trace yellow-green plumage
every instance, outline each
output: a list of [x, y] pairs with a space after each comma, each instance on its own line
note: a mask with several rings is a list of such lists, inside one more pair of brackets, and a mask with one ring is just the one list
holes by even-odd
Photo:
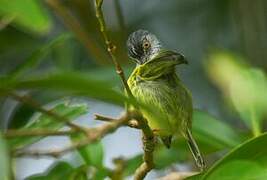
[[151, 107], [155, 108], [163, 114], [165, 115], [166, 119], [158, 119], [153, 116], [148, 113], [150, 112], [142, 111], [144, 116], [147, 120], [151, 128], [159, 135], [163, 137], [172, 135], [178, 132], [185, 134], [187, 129], [191, 128], [192, 112], [192, 101], [190, 93], [182, 84], [175, 72], [175, 66], [180, 62], [175, 60], [176, 56], [170, 57], [175, 54], [170, 51], [165, 51], [160, 53], [160, 56], [156, 57], [153, 59], [141, 65], [137, 66], [129, 78], [128, 81], [129, 86], [135, 98], [139, 101]]
[[181, 58], [183, 58], [180, 54], [170, 51], [160, 50], [156, 56], [144, 63], [137, 66], [129, 77], [128, 82], [130, 88], [135, 98], [142, 103], [165, 115], [163, 120], [161, 115], [159, 118], [144, 109], [141, 109], [142, 114], [147, 120], [149, 125], [156, 135], [160, 136], [166, 146], [170, 148], [171, 142], [171, 138], [174, 134], [179, 133], [187, 139], [189, 147], [192, 152], [198, 166], [203, 170], [204, 163], [198, 148], [192, 136], [191, 131], [192, 118], [193, 110], [191, 94], [182, 83], [175, 72], [175, 66], [181, 63]]

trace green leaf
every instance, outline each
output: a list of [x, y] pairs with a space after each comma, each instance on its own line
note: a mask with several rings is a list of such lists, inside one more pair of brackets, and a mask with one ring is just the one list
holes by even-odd
[[238, 160], [234, 161], [228, 162], [224, 164], [219, 168], [215, 170], [214, 171], [214, 172], [210, 174], [208, 178], [204, 178], [204, 179], [215, 180], [237, 180], [235, 179], [249, 180], [253, 179], [258, 180], [256, 179], [260, 180], [267, 179], [267, 173], [265, 168], [256, 163], [252, 161]]
[[156, 148], [154, 154], [155, 154], [154, 158], [156, 167], [154, 168], [158, 169], [162, 169], [167, 167], [175, 163], [180, 162], [180, 163], [186, 160], [191, 156], [187, 153], [190, 153], [188, 149], [187, 145], [184, 139], [175, 139], [172, 143], [171, 147], [172, 148], [168, 149], [163, 145], [162, 144]]
[[28, 59], [26, 59], [24, 63], [21, 64], [17, 67], [15, 69], [11, 74], [12, 78], [17, 78], [23, 75], [27, 72], [31, 70], [40, 63], [43, 58], [44, 60], [44, 57], [48, 55], [48, 54], [53, 48], [59, 44], [66, 42], [71, 36], [70, 34], [63, 34], [61, 35], [60, 35], [51, 41], [50, 41], [44, 45], [33, 52]]
[[123, 172], [125, 177], [132, 175], [135, 171], [141, 164], [143, 161], [141, 153], [140, 155], [137, 155], [127, 160], [125, 164], [126, 164], [126, 166]]
[[8, 180], [10, 175], [10, 163], [9, 163], [10, 161], [9, 154], [8, 152], [6, 143], [4, 139], [3, 140], [1, 133], [0, 136], [0, 157], [1, 161], [0, 166], [1, 173], [0, 174], [0, 179], [3, 180]]
[[74, 170], [71, 174], [69, 178], [71, 180], [88, 180], [87, 174], [88, 168], [88, 166], [84, 165], [83, 165], [79, 167]]
[[31, 177], [25, 178], [28, 180], [48, 180], [46, 179], [57, 180], [64, 179], [70, 177], [71, 174], [73, 173], [74, 169], [69, 163], [62, 161], [58, 162], [57, 162], [49, 167], [46, 171], [46, 172], [30, 176]]
[[43, 34], [48, 32], [51, 28], [52, 23], [50, 18], [49, 17], [44, 8], [41, 7], [40, 2], [39, 2], [35, 0], [0, 0], [0, 16], [13, 16], [14, 18], [13, 23], [14, 21], [15, 26], [24, 30], [28, 30], [34, 33], [36, 33]]
[[[51, 117], [40, 113], [36, 113], [25, 127], [21, 128], [20, 129], [24, 131], [28, 129], [37, 129], [35, 130], [42, 129], [57, 130], [64, 126], [64, 122], [59, 122], [55, 120]], [[56, 105], [52, 108], [50, 108], [53, 112], [57, 113], [71, 120], [73, 120], [82, 115], [86, 113], [87, 113], [87, 105], [83, 104], [68, 105], [67, 103], [61, 103]], [[44, 137], [33, 136], [35, 137], [20, 137], [9, 139], [8, 142], [12, 148], [22, 148], [39, 140]]]
[[[103, 163], [104, 153], [104, 149], [102, 144], [101, 141], [99, 141], [87, 145], [78, 149], [77, 150], [83, 159], [87, 167], [89, 166], [93, 168], [93, 170], [91, 173], [91, 174], [93, 178], [91, 179], [100, 180], [101, 180], [108, 176], [109, 172], [109, 170], [108, 169], [104, 167]], [[78, 141], [78, 142], [83, 140], [85, 138], [84, 135], [85, 134], [79, 134], [71, 136], [71, 139], [74, 143]]]
[[[121, 81], [119, 77], [118, 79], [118, 75], [114, 69], [114, 67], [112, 66], [103, 66], [99, 67], [92, 68], [87, 72], [89, 76], [95, 79], [110, 82], [112, 82], [112, 84], [117, 86], [121, 85]], [[133, 70], [133, 67], [129, 66], [123, 66], [123, 69], [126, 76], [127, 78], [130, 75]]]
[[259, 135], [261, 132], [262, 120], [265, 118], [267, 105], [267, 94], [266, 96], [267, 88], [267, 79], [265, 74], [261, 70], [253, 68], [248, 68], [240, 70], [240, 75], [233, 78], [234, 83], [230, 84], [230, 95], [234, 105], [237, 110], [244, 121], [247, 125], [247, 126], [251, 128], [254, 134], [255, 135]]
[[234, 107], [240, 115], [242, 119], [245, 123], [252, 131], [255, 137], [261, 133], [262, 120], [266, 117], [267, 113], [266, 109], [267, 105], [267, 78], [265, 73], [261, 70], [257, 68], [253, 68], [246, 64], [243, 58], [231, 53], [227, 52], [216, 52], [211, 54], [209, 60], [207, 64], [207, 70], [211, 78], [217, 86], [221, 89], [225, 96], [225, 98], [231, 101]]
[[95, 169], [93, 173], [91, 174], [93, 175], [92, 180], [101, 180], [106, 179], [107, 175], [108, 177], [109, 171], [105, 168], [101, 168], [99, 169]]
[[266, 172], [267, 164], [267, 133], [265, 133], [260, 136], [249, 140], [242, 144], [238, 146], [230, 152], [223, 158], [214, 164], [206, 173], [203, 177], [203, 180], [215, 180], [220, 178], [218, 177], [224, 178], [228, 177], [229, 180], [240, 179], [246, 179], [244, 180], [253, 179], [267, 179], [267, 170]]
[[195, 110], [193, 116], [193, 134], [197, 141], [214, 147], [219, 150], [221, 149], [234, 147], [235, 146], [241, 143], [245, 138], [239, 133], [225, 122], [219, 120], [213, 117], [207, 113], [197, 110]]
[[[57, 162], [56, 162], [49, 167], [45, 172], [33, 175], [26, 178], [26, 180], [48, 180], [46, 179], [53, 180], [59, 180], [63, 179], [72, 180], [86, 180], [91, 179], [96, 180], [102, 180], [106, 178], [107, 176], [107, 171], [104, 169], [97, 169], [89, 167], [86, 165], [82, 165], [76, 168], [75, 168], [70, 164], [68, 162], [61, 161]], [[88, 176], [89, 173], [90, 178]]]
[[53, 74], [45, 76], [37, 77], [31, 77], [31, 79], [23, 80], [11, 80], [5, 77], [1, 78], [0, 79], [3, 83], [0, 84], [0, 89], [38, 89], [45, 90], [43, 89], [62, 92], [66, 92], [72, 94], [86, 96], [94, 98], [101, 100], [110, 102], [121, 105], [126, 101], [130, 102], [124, 95], [112, 89], [111, 84], [106, 82], [107, 81], [102, 81], [96, 80], [84, 74], [76, 72], [60, 72], [62, 73]]
[[[93, 166], [99, 169], [103, 168], [103, 163], [104, 151], [103, 146], [101, 142], [102, 141], [98, 141], [87, 145], [78, 149], [77, 149], [79, 153], [87, 165]], [[79, 135], [75, 135], [71, 136], [71, 140], [74, 142], [81, 141], [85, 138], [83, 134], [77, 134]]]
[[[207, 154], [221, 150], [228, 149], [233, 147], [243, 142], [245, 138], [226, 123], [215, 118], [208, 114], [208, 113], [197, 110], [194, 110], [193, 121], [193, 134], [199, 146], [202, 153]], [[154, 152], [154, 157], [156, 169], [162, 169], [170, 166], [171, 164], [184, 162], [192, 159], [192, 155], [184, 138], [180, 136], [173, 140], [170, 150], [162, 145], [158, 145]], [[125, 177], [133, 174], [136, 169], [142, 162], [142, 156], [138, 155], [133, 158], [128, 160], [125, 172]]]

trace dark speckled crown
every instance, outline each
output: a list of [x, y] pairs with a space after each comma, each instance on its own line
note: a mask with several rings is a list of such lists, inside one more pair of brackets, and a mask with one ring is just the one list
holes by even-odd
[[[129, 35], [129, 37], [127, 41], [128, 55], [132, 58], [139, 64], [141, 64], [148, 60], [153, 54], [154, 53], [156, 53], [160, 47], [160, 44], [156, 36], [149, 32], [145, 30], [138, 30]], [[143, 41], [144, 39], [148, 40], [151, 45], [151, 48], [148, 50], [150, 51], [145, 52], [143, 48]]]

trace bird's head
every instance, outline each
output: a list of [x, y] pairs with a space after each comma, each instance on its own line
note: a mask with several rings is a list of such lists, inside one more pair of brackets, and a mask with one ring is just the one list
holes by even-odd
[[129, 35], [129, 37], [127, 41], [128, 55], [139, 65], [141, 65], [147, 62], [152, 60], [154, 62], [165, 61], [169, 60], [171, 61], [175, 61], [175, 64], [187, 64], [187, 62], [183, 55], [180, 54], [172, 51], [163, 50], [161, 45], [160, 42], [155, 35], [145, 30], [138, 30]]
[[155, 35], [145, 30], [138, 30], [130, 34], [130, 35], [127, 42], [128, 53], [131, 58], [134, 59], [137, 64], [142, 64], [148, 61], [158, 54], [161, 48], [161, 45], [159, 41]]

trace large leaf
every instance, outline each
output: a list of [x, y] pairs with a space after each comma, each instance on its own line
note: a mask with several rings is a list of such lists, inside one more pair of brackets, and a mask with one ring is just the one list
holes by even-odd
[[10, 165], [9, 161], [10, 161], [6, 143], [4, 139], [3, 140], [1, 133], [0, 136], [0, 161], [1, 159], [0, 167], [0, 171], [1, 171], [0, 175], [0, 179], [3, 180], [8, 180], [9, 178], [10, 169]]
[[[193, 134], [199, 146], [201, 151], [204, 155], [221, 150], [228, 149], [233, 147], [239, 144], [244, 141], [245, 137], [236, 131], [230, 126], [228, 124], [213, 117], [207, 113], [198, 110], [194, 110], [193, 121]], [[181, 163], [192, 159], [192, 155], [184, 138], [180, 136], [173, 141], [170, 150], [161, 144], [157, 145], [157, 147], [154, 152], [154, 158], [156, 169], [162, 169], [168, 167], [172, 164], [177, 163]], [[125, 176], [128, 176], [134, 173], [135, 169], [142, 163], [142, 155], [137, 155], [127, 161], [127, 165], [125, 171]]]
[[[228, 124], [213, 117], [207, 113], [198, 110], [194, 110], [193, 119], [193, 134], [199, 146], [201, 151], [204, 155], [221, 150], [228, 149], [233, 147], [241, 143], [244, 139], [243, 135], [242, 135], [236, 131], [230, 126]], [[155, 153], [155, 160], [156, 168], [161, 169], [167, 167], [174, 163], [188, 161], [188, 157], [192, 157], [187, 144], [183, 136], [173, 140], [171, 149], [167, 149], [163, 146], [156, 148]]]
[[[57, 130], [62, 127], [64, 126], [64, 122], [60, 122], [55, 120], [51, 117], [40, 113], [38, 113], [34, 115], [30, 121], [25, 127], [21, 128], [22, 131], [25, 131], [29, 129], [33, 130], [34, 128], [35, 130], [42, 129]], [[69, 105], [65, 103], [61, 103], [59, 104], [58, 104], [52, 108], [49, 109], [56, 113], [57, 113], [62, 116], [66, 117], [68, 119], [73, 120], [87, 112], [87, 105], [81, 104]], [[33, 143], [39, 140], [44, 137], [32, 136], [34, 137], [20, 137], [9, 139], [8, 142], [12, 148], [21, 148]]]
[[58, 162], [57, 162], [47, 169], [46, 172], [30, 176], [31, 177], [25, 178], [28, 180], [45, 180], [49, 179], [54, 180], [66, 179], [71, 180], [87, 180], [86, 168], [83, 166], [76, 168], [72, 167], [69, 163], [62, 161]]
[[[86, 146], [82, 147], [78, 149], [77, 149], [79, 153], [87, 165], [93, 166], [99, 168], [103, 168], [103, 163], [104, 151], [103, 146], [101, 142], [102, 141], [98, 141], [98, 142], [91, 143]], [[79, 134], [71, 136], [71, 140], [74, 142], [78, 142], [83, 140], [85, 138], [83, 134]]]
[[112, 89], [111, 84], [105, 81], [96, 80], [85, 74], [80, 73], [76, 72], [60, 72], [62, 73], [53, 74], [45, 76], [37, 77], [32, 77], [31, 79], [16, 81], [9, 78], [5, 77], [0, 78], [2, 82], [0, 85], [0, 90], [3, 89], [38, 89], [65, 92], [76, 95], [81, 95], [90, 97], [122, 105], [128, 99], [124, 95]]
[[190, 152], [184, 139], [183, 139], [180, 138], [173, 141], [170, 149], [168, 149], [163, 145], [158, 145], [158, 146], [155, 150], [155, 154], [154, 158], [156, 167], [154, 168], [158, 169], [162, 169], [167, 167], [175, 163], [181, 163], [189, 159], [187, 158], [190, 157]]
[[0, 16], [13, 16], [14, 18], [13, 22], [14, 22], [17, 27], [25, 29], [35, 33], [46, 33], [50, 30], [52, 23], [48, 15], [45, 11], [45, 9], [41, 7], [40, 3], [36, 0], [0, 0]]
[[248, 64], [244, 63], [245, 61], [243, 58], [231, 53], [227, 52], [215, 52], [210, 55], [209, 60], [207, 64], [207, 71], [214, 82], [222, 91], [227, 99], [231, 99], [230, 100], [235, 108], [237, 110], [247, 126], [251, 128], [255, 136], [260, 134], [261, 130], [261, 121], [266, 117], [267, 99], [266, 90], [267, 92], [267, 78], [265, 73], [259, 69], [250, 67]]
[[241, 143], [245, 138], [232, 127], [230, 126], [225, 122], [217, 119], [205, 112], [197, 110], [195, 110], [193, 116], [193, 134], [197, 140], [199, 142], [212, 146], [218, 150], [226, 148], [230, 148], [235, 146]]
[[13, 73], [12, 71], [11, 74], [12, 78], [16, 78], [21, 76], [25, 74], [26, 72], [31, 71], [43, 60], [45, 56], [47, 56], [50, 51], [57, 45], [65, 42], [72, 36], [69, 34], [62, 34], [55, 38], [36, 50], [31, 54], [29, 58], [27, 58], [24, 62], [14, 69]]
[[244, 180], [253, 179], [267, 179], [267, 170], [266, 172], [267, 164], [267, 135], [266, 133], [255, 138], [251, 139], [240, 145], [227, 154], [224, 158], [220, 160], [211, 167], [206, 173], [203, 177], [203, 180], [207, 180], [226, 179], [230, 180], [241, 179], [246, 179]]
[[259, 135], [261, 131], [262, 121], [267, 115], [266, 111], [267, 105], [267, 79], [265, 74], [261, 70], [253, 68], [247, 68], [241, 70], [239, 76], [233, 77], [233, 81], [230, 86], [230, 96], [232, 100], [235, 107], [240, 114], [242, 118], [248, 126], [252, 128], [254, 135]]

